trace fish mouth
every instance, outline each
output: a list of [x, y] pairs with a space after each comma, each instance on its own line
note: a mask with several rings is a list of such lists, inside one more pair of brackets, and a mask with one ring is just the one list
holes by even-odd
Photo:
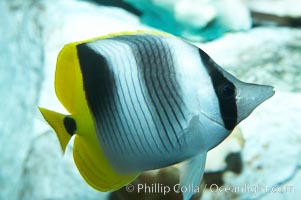
[[237, 123], [241, 122], [242, 120], [246, 118], [261, 104], [270, 98], [275, 94], [275, 90], [273, 86], [265, 85], [254, 84], [244, 83], [243, 87], [240, 91], [240, 93], [237, 97], [236, 99], [238, 110], [238, 119]]
[[264, 101], [272, 97], [275, 93], [275, 88], [272, 86], [264, 85], [262, 85], [268, 89], [266, 90], [269, 90], [266, 94], [265, 98], [262, 100]]
[[253, 95], [250, 99], [254, 102], [252, 103], [251, 104], [251, 108], [252, 106], [253, 110], [262, 103], [273, 96], [275, 93], [274, 87], [273, 86], [265, 85], [261, 85], [253, 84], [249, 87], [253, 87], [251, 88], [249, 93], [253, 92], [252, 93], [256, 95]]

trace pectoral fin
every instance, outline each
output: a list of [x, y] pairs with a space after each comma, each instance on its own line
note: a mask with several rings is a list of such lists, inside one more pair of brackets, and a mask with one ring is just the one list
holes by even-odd
[[[199, 187], [201, 180], [203, 176], [205, 166], [206, 156], [207, 152], [204, 152], [183, 163], [180, 169], [180, 186], [188, 188], [193, 186], [194, 187]], [[183, 200], [190, 200], [191, 196], [194, 194], [194, 190], [186, 190], [188, 191], [183, 193]]]

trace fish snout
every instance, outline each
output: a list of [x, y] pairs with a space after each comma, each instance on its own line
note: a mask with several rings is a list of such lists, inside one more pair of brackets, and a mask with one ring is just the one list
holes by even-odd
[[262, 103], [273, 96], [275, 92], [274, 88], [273, 86], [263, 85], [256, 84], [242, 83], [240, 88], [239, 86], [236, 98], [238, 114], [238, 118], [237, 122], [239, 123], [240, 122], [251, 114], [254, 109]]

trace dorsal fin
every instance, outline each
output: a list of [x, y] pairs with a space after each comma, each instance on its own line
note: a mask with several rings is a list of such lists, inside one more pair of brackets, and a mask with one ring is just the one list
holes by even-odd
[[112, 33], [106, 35], [100, 36], [85, 40], [76, 43], [79, 44], [83, 43], [92, 42], [98, 40], [110, 38], [118, 36], [129, 35], [141, 35], [145, 34], [160, 35], [168, 37], [176, 37], [168, 33], [160, 31], [152, 30], [137, 30], [135, 31], [127, 31]]
[[78, 61], [76, 49], [76, 43], [72, 43], [64, 46], [64, 47], [60, 52], [58, 56], [56, 69], [55, 76], [55, 89], [57, 97], [64, 106], [70, 113], [74, 113], [76, 110], [76, 105], [79, 100], [75, 98], [78, 94], [79, 81], [80, 81], [81, 77], [79, 70], [79, 66]]

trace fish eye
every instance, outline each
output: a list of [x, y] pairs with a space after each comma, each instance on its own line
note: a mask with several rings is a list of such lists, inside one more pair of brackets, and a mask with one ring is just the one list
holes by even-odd
[[233, 97], [234, 94], [235, 96], [235, 86], [233, 84], [229, 83], [224, 83], [221, 87], [220, 94], [221, 92], [221, 94], [224, 98], [228, 98]]

